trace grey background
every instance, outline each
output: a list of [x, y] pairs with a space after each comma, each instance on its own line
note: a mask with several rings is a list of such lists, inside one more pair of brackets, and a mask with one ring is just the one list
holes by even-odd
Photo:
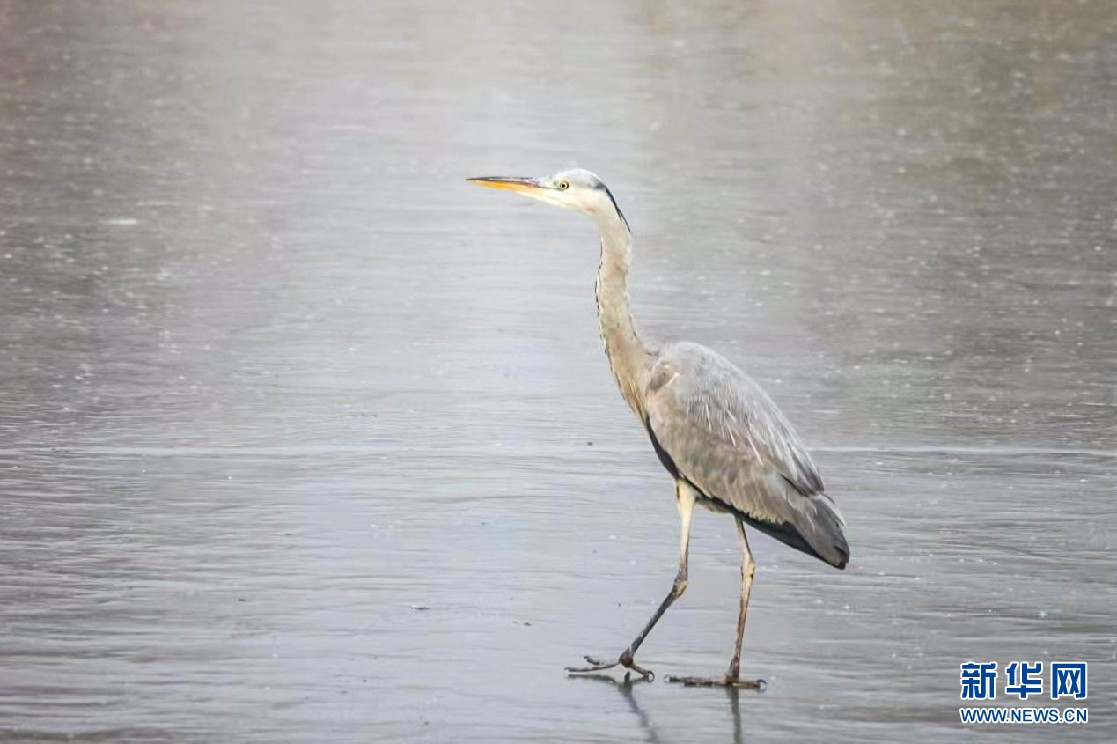
[[[0, 739], [15, 741], [804, 741], [1115, 740], [1117, 458], [1117, 244], [1117, 8], [1108, 2], [469, 2], [0, 2]], [[586, 219], [468, 186], [468, 175], [541, 175], [576, 164], [598, 171], [614, 190], [636, 233], [633, 298], [639, 323], [652, 337], [709, 343], [761, 381], [804, 435], [848, 521], [853, 563], [843, 574], [759, 535], [752, 541], [758, 567], [742, 668], [770, 682], [764, 695], [568, 680], [561, 667], [626, 645], [671, 583], [678, 527], [670, 482], [612, 384], [597, 336], [592, 290], [597, 238]], [[642, 650], [642, 662], [661, 674], [717, 674], [728, 662], [736, 610], [738, 555], [731, 519], [696, 516], [689, 589]], [[1088, 726], [965, 729], [958, 724], [958, 663], [967, 660], [1089, 660]]]

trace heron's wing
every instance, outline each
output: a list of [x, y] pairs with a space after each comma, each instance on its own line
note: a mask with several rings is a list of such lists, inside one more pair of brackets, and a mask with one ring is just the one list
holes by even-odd
[[[693, 467], [700, 454], [730, 457], [733, 467], [776, 472], [804, 496], [824, 492], [823, 482], [803, 443], [774, 403], [755, 382], [722, 356], [698, 344], [675, 344], [663, 348], [653, 367], [650, 379], [648, 402], [649, 419], [662, 446], [671, 447]], [[712, 463], [724, 467], [730, 463]]]
[[648, 431], [664, 464], [698, 488], [707, 498], [742, 515], [753, 525], [792, 546], [819, 557], [837, 566], [848, 560], [848, 547], [841, 532], [841, 517], [824, 491], [822, 479], [799, 437], [769, 397], [751, 379], [722, 356], [697, 344], [672, 344], [661, 349], [653, 365], [645, 398]]

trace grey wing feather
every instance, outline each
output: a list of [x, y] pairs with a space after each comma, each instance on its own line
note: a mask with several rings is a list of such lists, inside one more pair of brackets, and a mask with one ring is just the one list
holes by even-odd
[[665, 464], [701, 491], [710, 500], [736, 512], [758, 528], [788, 544], [842, 568], [848, 560], [848, 546], [842, 533], [842, 518], [830, 498], [824, 494], [823, 481], [803, 444], [778, 408], [755, 382], [718, 353], [697, 344], [671, 344], [659, 350], [651, 369], [645, 403], [649, 433]]

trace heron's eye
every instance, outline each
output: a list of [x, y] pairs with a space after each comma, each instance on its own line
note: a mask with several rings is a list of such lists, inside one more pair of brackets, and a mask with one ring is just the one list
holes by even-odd
[[569, 182], [564, 180], [558, 184], [558, 189], [562, 191], [568, 190], [570, 186]]

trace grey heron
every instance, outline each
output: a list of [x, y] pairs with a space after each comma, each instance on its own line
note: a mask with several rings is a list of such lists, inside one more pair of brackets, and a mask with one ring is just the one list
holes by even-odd
[[761, 681], [740, 679], [740, 655], [755, 567], [745, 528], [746, 524], [784, 543], [842, 570], [851, 557], [843, 529], [844, 523], [803, 443], [775, 404], [753, 380], [720, 354], [695, 343], [650, 344], [637, 330], [629, 304], [628, 283], [632, 238], [629, 226], [609, 189], [595, 173], [573, 168], [548, 177], [483, 177], [468, 179], [479, 186], [510, 190], [546, 203], [583, 212], [596, 222], [602, 240], [595, 294], [601, 334], [610, 367], [623, 398], [642, 423], [661, 463], [673, 479], [681, 527], [679, 568], [670, 590], [640, 633], [613, 663], [585, 656], [588, 666], [568, 667], [570, 674], [591, 673], [619, 666], [652, 680], [654, 674], [635, 663], [634, 656], [661, 616], [687, 589], [688, 545], [694, 505], [733, 515], [742, 551], [740, 604], [734, 652], [726, 675], [715, 677], [668, 677], [669, 681], [701, 686], [760, 687]]

